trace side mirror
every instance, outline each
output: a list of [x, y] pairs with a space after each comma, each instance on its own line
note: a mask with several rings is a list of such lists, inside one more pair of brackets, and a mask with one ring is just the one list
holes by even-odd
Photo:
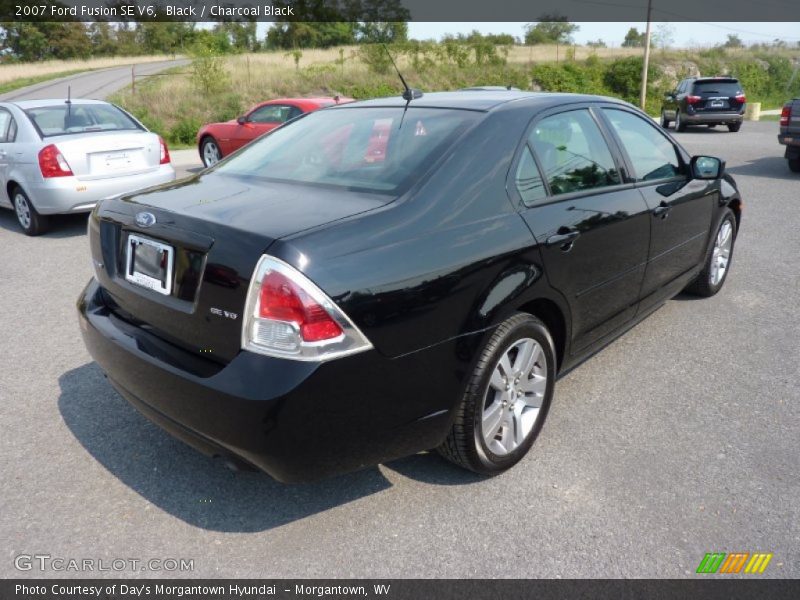
[[704, 180], [712, 180], [719, 179], [722, 175], [726, 164], [719, 158], [707, 156], [693, 156], [690, 165], [693, 178]]
[[240, 125], [245, 125], [248, 121], [247, 117], [245, 116], [239, 116], [237, 119], [237, 123]]

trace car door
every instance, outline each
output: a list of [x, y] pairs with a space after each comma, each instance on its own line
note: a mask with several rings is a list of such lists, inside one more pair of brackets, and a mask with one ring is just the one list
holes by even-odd
[[696, 267], [701, 262], [707, 245], [714, 205], [718, 195], [716, 187], [707, 181], [691, 179], [686, 154], [649, 119], [624, 107], [603, 107], [601, 111], [608, 123], [608, 128], [615, 136], [627, 162], [629, 175], [636, 180], [636, 186], [646, 202], [651, 215], [650, 220], [651, 235], [646, 272], [642, 288], [643, 308], [658, 301], [665, 295], [673, 295], [671, 284]]
[[247, 115], [244, 123], [238, 125], [231, 138], [231, 152], [236, 150], [258, 137], [274, 129], [302, 112], [297, 107], [286, 104], [272, 104], [259, 107]]
[[4, 205], [11, 206], [11, 200], [8, 196], [7, 189], [7, 184], [9, 176], [16, 154], [14, 141], [15, 143], [17, 128], [16, 123], [10, 111], [5, 108], [0, 107], [0, 191], [0, 202]]
[[636, 312], [649, 244], [649, 214], [642, 196], [632, 184], [626, 183], [616, 151], [591, 108], [585, 106], [548, 112], [534, 121], [527, 138], [527, 142], [515, 166], [515, 187], [524, 207], [521, 213], [538, 243], [549, 284], [568, 302], [572, 321], [571, 346], [574, 355], [633, 318]]
[[676, 115], [678, 97], [686, 85], [686, 80], [682, 80], [675, 89], [670, 92], [665, 96], [664, 109], [665, 114], [670, 120], [674, 120]]

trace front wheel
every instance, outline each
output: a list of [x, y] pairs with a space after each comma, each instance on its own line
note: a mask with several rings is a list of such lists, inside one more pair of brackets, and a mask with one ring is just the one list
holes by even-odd
[[740, 122], [736, 122], [738, 123], [730, 123], [727, 125], [729, 132], [737, 132], [741, 129], [742, 123]]
[[718, 225], [712, 247], [705, 260], [703, 268], [696, 280], [689, 285], [685, 291], [699, 296], [708, 297], [715, 295], [723, 286], [728, 274], [732, 259], [736, 234], [736, 222], [734, 214], [730, 209], [726, 209]]
[[200, 151], [203, 163], [205, 167], [211, 167], [221, 160], [222, 157], [221, 152], [217, 143], [212, 137], [205, 137], [201, 144], [201, 151]]
[[47, 217], [39, 214], [36, 210], [24, 191], [20, 187], [16, 187], [12, 192], [12, 199], [16, 216], [19, 224], [25, 234], [31, 236], [37, 236], [45, 232], [48, 228], [49, 222]]
[[443, 456], [462, 467], [486, 475], [493, 475], [503, 472], [518, 462], [529, 450], [541, 430], [549, 408], [554, 388], [556, 364], [554, 345], [551, 336], [543, 323], [530, 315], [520, 313], [508, 319], [495, 330], [483, 349], [456, 413], [455, 421], [445, 441], [438, 449]]
[[797, 173], [800, 172], [800, 157], [796, 158], [792, 158], [788, 159], [788, 163], [789, 169], [793, 172]]
[[662, 109], [661, 113], [660, 124], [662, 128], [667, 129], [668, 129], [670, 124], [670, 120], [666, 117], [666, 111]]

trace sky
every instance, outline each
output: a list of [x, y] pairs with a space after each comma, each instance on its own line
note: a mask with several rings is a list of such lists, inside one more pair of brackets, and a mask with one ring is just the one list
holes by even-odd
[[[708, 46], [724, 42], [729, 34], [737, 34], [745, 43], [762, 42], [772, 42], [776, 37], [791, 43], [800, 41], [800, 23], [774, 22], [742, 23], [730, 22], [708, 23], [691, 22], [669, 23], [674, 41], [673, 46], [681, 47], [694, 46]], [[465, 22], [409, 22], [409, 37], [420, 39], [438, 39], [444, 34], [467, 33], [475, 29], [483, 33], [509, 33], [520, 38], [524, 37], [525, 23], [511, 22], [483, 23]], [[599, 39], [604, 40], [608, 46], [620, 46], [629, 28], [634, 26], [643, 32], [646, 24], [633, 22], [583, 23], [578, 22], [579, 29], [573, 36], [575, 42], [581, 44]], [[653, 32], [657, 30], [660, 24], [653, 22]]]

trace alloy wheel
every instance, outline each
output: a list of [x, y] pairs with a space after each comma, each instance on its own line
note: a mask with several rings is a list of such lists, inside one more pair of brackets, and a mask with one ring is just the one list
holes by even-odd
[[23, 228], [27, 230], [30, 228], [32, 219], [31, 208], [26, 197], [21, 193], [18, 192], [14, 198], [15, 211], [18, 219]]
[[711, 270], [710, 268], [709, 279], [711, 285], [716, 286], [724, 279], [729, 263], [731, 253], [733, 237], [733, 226], [729, 220], [725, 220], [722, 224], [717, 235], [712, 253]]
[[212, 166], [217, 163], [220, 159], [219, 150], [216, 144], [212, 141], [206, 141], [203, 146], [203, 156], [205, 165], [208, 167]]
[[493, 370], [485, 397], [482, 418], [482, 435], [487, 448], [497, 456], [505, 456], [511, 453], [522, 444], [531, 433], [539, 417], [547, 388], [547, 359], [544, 351], [538, 342], [530, 338], [524, 338], [517, 341], [503, 353]]

